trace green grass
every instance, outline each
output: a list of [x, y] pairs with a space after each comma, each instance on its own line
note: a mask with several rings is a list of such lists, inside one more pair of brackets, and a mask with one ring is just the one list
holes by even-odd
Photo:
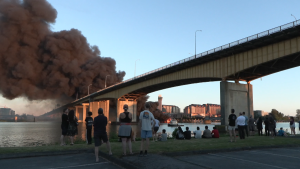
[[[248, 137], [244, 140], [240, 140], [237, 136], [237, 141], [233, 143], [229, 142], [229, 136], [223, 136], [218, 139], [201, 139], [181, 140], [169, 139], [165, 142], [150, 142], [150, 147], [148, 151], [150, 153], [162, 154], [163, 153], [190, 151], [225, 149], [232, 148], [252, 147], [261, 146], [267, 146], [290, 145], [300, 145], [300, 141], [298, 138], [286, 137], [275, 137], [275, 139], [271, 139], [270, 137], [262, 136], [254, 136]], [[29, 147], [6, 147], [0, 148], [0, 155], [4, 154], [21, 153], [44, 152], [59, 151], [94, 149], [94, 145], [86, 145], [84, 140], [80, 140], [76, 142], [75, 141], [75, 145], [60, 146], [59, 144], [43, 146]], [[122, 146], [121, 142], [111, 142], [112, 151], [115, 157], [120, 157], [122, 154]], [[137, 141], [132, 143], [132, 148], [134, 153], [138, 153], [140, 150], [141, 141]], [[99, 149], [103, 152], [107, 152], [106, 146], [104, 143]]]

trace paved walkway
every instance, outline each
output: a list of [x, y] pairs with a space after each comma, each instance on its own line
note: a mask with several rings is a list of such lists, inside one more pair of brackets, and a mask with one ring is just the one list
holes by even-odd
[[81, 153], [83, 154], [66, 155], [52, 156], [34, 157], [24, 158], [10, 159], [6, 159], [0, 160], [0, 168], [7, 169], [21, 169], [19, 168], [28, 169], [69, 169], [67, 168], [76, 169], [88, 168], [91, 169], [100, 169], [98, 168], [105, 169], [118, 169], [122, 168], [100, 157], [98, 163], [95, 163], [95, 158], [94, 154], [90, 153]]
[[178, 169], [183, 168], [190, 169], [191, 167], [195, 168], [204, 169], [241, 169], [241, 165], [243, 169], [263, 168], [266, 169], [288, 169], [299, 168], [300, 152], [300, 148], [275, 148], [273, 149], [252, 150], [248, 151], [241, 151], [222, 153], [206, 154], [186, 156], [169, 157], [160, 155], [151, 155], [151, 154], [146, 157], [142, 157], [134, 156], [124, 157], [123, 159], [139, 167], [139, 168], [154, 169], [152, 168], [159, 169], [167, 168]]
[[[137, 168], [154, 169], [163, 169], [167, 168], [178, 169], [189, 169], [193, 168], [206, 169], [242, 169], [240, 168], [247, 169], [259, 168], [270, 169], [299, 169], [300, 153], [300, 148], [296, 147], [294, 148], [278, 148], [255, 150], [240, 151], [219, 153], [202, 154], [185, 156], [178, 156], [172, 157], [155, 154], [150, 154], [146, 157], [139, 157], [138, 155], [130, 156], [126, 156], [122, 158], [119, 161], [124, 161], [131, 164]], [[80, 153], [82, 154], [52, 156], [34, 157], [10, 159], [4, 159], [0, 160], [0, 168], [19, 169], [19, 168], [30, 169], [65, 169], [70, 168], [74, 169], [85, 168], [93, 169], [97, 168], [108, 169], [119, 169], [126, 166], [121, 164], [119, 166], [105, 159], [100, 157], [100, 162], [95, 164], [95, 158], [93, 153]], [[117, 160], [110, 159], [117, 162]]]

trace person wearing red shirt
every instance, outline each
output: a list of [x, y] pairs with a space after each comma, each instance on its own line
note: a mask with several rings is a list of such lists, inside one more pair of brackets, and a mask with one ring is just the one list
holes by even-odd
[[212, 138], [219, 138], [219, 131], [215, 128], [217, 127], [213, 127], [212, 133], [210, 134], [212, 134]]

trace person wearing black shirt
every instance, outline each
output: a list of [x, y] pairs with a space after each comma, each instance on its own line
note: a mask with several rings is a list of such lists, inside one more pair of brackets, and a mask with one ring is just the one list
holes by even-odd
[[269, 120], [268, 116], [267, 116], [264, 122], [265, 126], [265, 132], [266, 136], [269, 136]]
[[86, 124], [86, 138], [87, 144], [92, 144], [92, 140], [91, 135], [92, 133], [93, 119], [91, 116], [92, 116], [92, 112], [88, 112], [88, 118], [87, 116], [85, 120]]
[[190, 140], [191, 138], [191, 130], [190, 132], [189, 127], [186, 127], [186, 131], [184, 133], [184, 138]]
[[99, 152], [99, 148], [97, 148], [101, 145], [101, 141], [102, 139], [105, 144], [106, 142], [107, 148], [109, 151], [109, 155], [112, 155], [110, 144], [109, 140], [108, 139], [106, 131], [107, 119], [108, 118], [103, 115], [103, 110], [104, 109], [100, 108], [98, 110], [98, 116], [94, 118], [94, 134], [95, 150], [96, 162], [99, 162], [99, 158], [98, 156]]
[[231, 109], [231, 114], [230, 114], [228, 119], [229, 123], [228, 129], [230, 136], [230, 141], [231, 143], [234, 139], [234, 142], [236, 142], [236, 136], [235, 132], [236, 120], [237, 118], [235, 114], [234, 115], [235, 110], [233, 109]]
[[60, 140], [61, 140], [61, 146], [66, 145], [64, 139], [64, 138], [67, 134], [68, 128], [68, 117], [67, 113], [69, 112], [68, 108], [65, 108], [63, 111], [62, 117], [62, 121], [61, 125], [62, 133]]

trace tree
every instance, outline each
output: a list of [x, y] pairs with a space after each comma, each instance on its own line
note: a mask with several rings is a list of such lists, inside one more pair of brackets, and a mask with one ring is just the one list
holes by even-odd
[[299, 120], [300, 118], [300, 109], [297, 109], [296, 112], [296, 116]]

